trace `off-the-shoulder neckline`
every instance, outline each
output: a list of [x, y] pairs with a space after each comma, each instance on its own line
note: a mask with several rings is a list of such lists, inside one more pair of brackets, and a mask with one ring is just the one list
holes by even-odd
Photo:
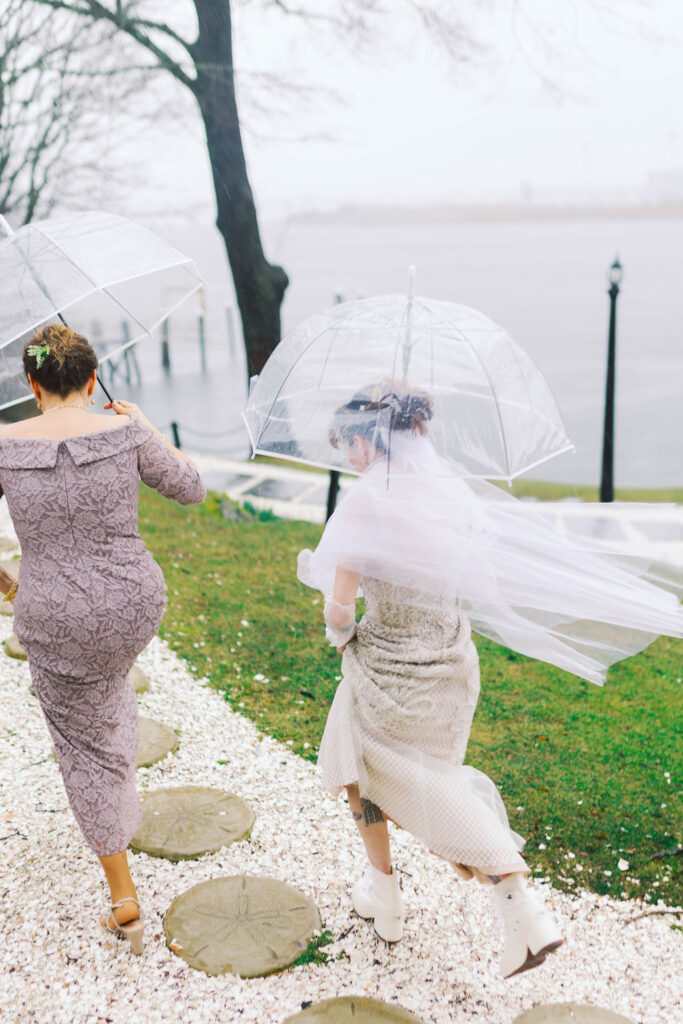
[[61, 438], [48, 438], [0, 436], [0, 443], [4, 443], [8, 441], [31, 442], [45, 442], [51, 444], [77, 440], [88, 439], [103, 435], [114, 434], [125, 430], [134, 423], [140, 423], [135, 418], [131, 416], [126, 423], [115, 427], [102, 428], [99, 430], [81, 434], [71, 435]]

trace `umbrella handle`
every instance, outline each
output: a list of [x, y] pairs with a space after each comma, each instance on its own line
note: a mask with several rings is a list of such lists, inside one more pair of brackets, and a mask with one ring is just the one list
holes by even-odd
[[407, 303], [405, 332], [403, 344], [403, 363], [402, 370], [404, 383], [406, 381], [410, 362], [412, 346], [412, 336], [413, 304], [415, 289], [415, 265], [410, 265], [408, 274], [409, 278], [408, 282]]
[[99, 374], [97, 374], [97, 381], [104, 392], [110, 403], [114, 401], [110, 393], [107, 388], [104, 384]]

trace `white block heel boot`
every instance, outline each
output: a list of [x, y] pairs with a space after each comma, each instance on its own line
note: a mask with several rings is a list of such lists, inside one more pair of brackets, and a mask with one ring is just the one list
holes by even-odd
[[364, 874], [353, 886], [352, 895], [353, 906], [357, 914], [364, 919], [374, 919], [375, 932], [385, 941], [392, 943], [397, 942], [403, 937], [404, 905], [396, 873], [393, 869], [390, 876], [368, 865]]
[[503, 918], [505, 945], [500, 964], [501, 975], [507, 978], [537, 966], [542, 963], [547, 955], [557, 949], [565, 940], [549, 913], [527, 888], [521, 874], [514, 874], [503, 879], [493, 887], [494, 900]]

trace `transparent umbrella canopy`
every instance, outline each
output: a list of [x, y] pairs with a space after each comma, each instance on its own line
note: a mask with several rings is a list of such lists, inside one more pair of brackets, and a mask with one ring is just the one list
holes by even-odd
[[[89, 337], [101, 361], [110, 359], [154, 330], [173, 310], [204, 284], [194, 263], [148, 229], [119, 216], [95, 210], [56, 217], [26, 225], [13, 233], [4, 218], [0, 218], [0, 230], [9, 236], [0, 241], [0, 409], [22, 402], [31, 394], [22, 369], [21, 354], [25, 342], [38, 328], [59, 318]], [[97, 338], [90, 332], [94, 324], [97, 328]]]
[[432, 397], [433, 415], [428, 434], [437, 452], [464, 475], [508, 480], [573, 447], [551, 391], [538, 367], [502, 327], [471, 307], [409, 295], [381, 296], [340, 304], [306, 319], [282, 340], [253, 385], [244, 416], [254, 452], [347, 472], [357, 472], [348, 460], [344, 446], [333, 447], [329, 432], [335, 411], [360, 391], [380, 393], [385, 386], [424, 390]]

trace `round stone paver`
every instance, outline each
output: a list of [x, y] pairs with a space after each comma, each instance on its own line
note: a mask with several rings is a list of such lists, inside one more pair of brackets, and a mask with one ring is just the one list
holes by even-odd
[[14, 633], [4, 642], [4, 647], [7, 654], [11, 657], [21, 660], [27, 660], [27, 654]]
[[323, 1024], [346, 1024], [351, 1021], [355, 1024], [405, 1024], [423, 1024], [418, 1018], [402, 1007], [365, 997], [346, 996], [321, 1001], [286, 1019], [285, 1024], [293, 1024], [298, 1021], [302, 1024], [313, 1024], [319, 1020]]
[[515, 1018], [513, 1024], [634, 1024], [631, 1020], [610, 1010], [593, 1006], [570, 1003], [541, 1005], [527, 1011]]
[[315, 905], [298, 890], [274, 879], [243, 875], [218, 878], [198, 884], [176, 898], [167, 912], [163, 923], [168, 947], [192, 967], [213, 975], [231, 973], [246, 977], [261, 977], [289, 967], [305, 951], [312, 936], [321, 926], [320, 915]]
[[136, 663], [131, 670], [129, 677], [136, 693], [141, 693], [146, 692], [149, 688], [149, 679], [145, 672], [144, 672]]
[[143, 799], [143, 818], [140, 828], [129, 844], [134, 851], [174, 861], [197, 858], [220, 849], [249, 835], [254, 824], [255, 816], [249, 805], [232, 793], [200, 786], [186, 786], [146, 792]]
[[[136, 760], [136, 768], [148, 767], [165, 757], [169, 753], [175, 752], [179, 745], [178, 737], [170, 728], [154, 720], [140, 716], [138, 720], [139, 726], [138, 746]], [[51, 756], [56, 761], [57, 755], [53, 746]]]
[[178, 737], [170, 728], [154, 720], [139, 716], [139, 735], [136, 768], [148, 767], [165, 757], [169, 753], [175, 752], [179, 745]]

